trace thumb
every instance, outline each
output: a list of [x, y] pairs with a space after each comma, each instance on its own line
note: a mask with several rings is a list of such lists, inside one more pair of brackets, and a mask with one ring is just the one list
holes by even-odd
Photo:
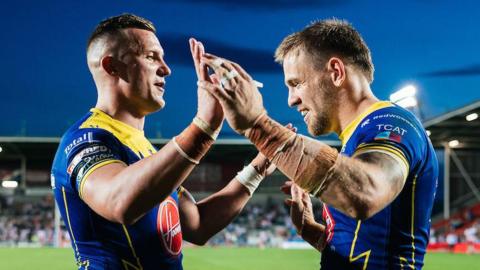
[[293, 203], [292, 199], [288, 199], [290, 198], [284, 200], [284, 201], [286, 205], [291, 207]]

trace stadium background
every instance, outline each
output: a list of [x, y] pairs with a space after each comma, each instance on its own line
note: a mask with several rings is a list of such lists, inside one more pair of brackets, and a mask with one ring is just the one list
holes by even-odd
[[[58, 141], [65, 129], [94, 105], [96, 92], [85, 61], [85, 46], [87, 37], [98, 21], [109, 16], [130, 12], [150, 19], [156, 24], [167, 62], [173, 73], [166, 81], [166, 109], [147, 118], [146, 135], [159, 147], [180, 131], [191, 121], [196, 109], [195, 80], [187, 43], [188, 37], [192, 36], [204, 42], [208, 51], [237, 61], [266, 86], [262, 90], [265, 105], [273, 117], [283, 123], [292, 122], [306, 135], [306, 130], [301, 116], [286, 105], [287, 94], [281, 68], [273, 62], [273, 51], [284, 36], [303, 27], [315, 19], [334, 17], [347, 19], [358, 29], [370, 47], [376, 69], [372, 88], [379, 98], [388, 99], [393, 92], [410, 85], [416, 88], [416, 105], [411, 108], [424, 122], [436, 147], [442, 174], [440, 178], [432, 221], [433, 225], [430, 253], [427, 257], [425, 269], [474, 269], [480, 261], [479, 251], [480, 183], [480, 120], [467, 121], [466, 116], [480, 113], [480, 56], [477, 49], [480, 38], [480, 5], [475, 1], [405, 1], [398, 3], [379, 1], [251, 0], [218, 1], [214, 0], [151, 0], [134, 3], [119, 1], [30, 1], [3, 2], [1, 15], [2, 32], [0, 78], [0, 201], [0, 269], [23, 269], [34, 266], [38, 269], [73, 269], [73, 255], [61, 220], [57, 220], [49, 186], [50, 167]], [[310, 249], [289, 250], [306, 246], [295, 234], [278, 188], [286, 178], [277, 173], [264, 181], [250, 203], [233, 224], [213, 238], [206, 248], [190, 247], [186, 249], [185, 269], [290, 269], [294, 267], [318, 269], [319, 255]], [[254, 148], [225, 125], [218, 142], [185, 184], [200, 199], [224, 186], [246, 162], [256, 154]], [[333, 146], [340, 146], [337, 138], [333, 135], [320, 138]], [[67, 246], [67, 249], [52, 249], [53, 246]]]

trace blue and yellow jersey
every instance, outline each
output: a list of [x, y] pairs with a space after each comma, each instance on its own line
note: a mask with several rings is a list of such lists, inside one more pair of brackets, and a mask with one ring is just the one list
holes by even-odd
[[175, 190], [168, 198], [145, 214], [142, 218], [132, 225], [127, 226], [109, 221], [94, 212], [82, 199], [82, 190], [85, 179], [96, 169], [115, 162], [123, 163], [129, 165], [153, 154], [157, 151], [144, 136], [143, 132], [112, 118], [98, 109], [92, 109], [89, 113], [70, 128], [63, 136], [56, 154], [52, 168], [52, 186], [56, 201], [63, 219], [70, 235], [76, 261], [79, 269], [126, 269], [130, 270], [149, 269], [182, 269], [182, 234], [179, 217], [178, 206], [178, 195]]
[[404, 168], [406, 179], [403, 189], [394, 201], [381, 211], [369, 219], [361, 221], [350, 218], [332, 207], [324, 204], [323, 217], [327, 226], [327, 245], [322, 254], [321, 263], [322, 269], [421, 269], [429, 237], [430, 219], [437, 183], [438, 173], [438, 165], [433, 147], [420, 122], [408, 111], [389, 102], [377, 102], [351, 122], [340, 136], [342, 143], [341, 154], [351, 157], [371, 151], [379, 151], [394, 157], [400, 164]]

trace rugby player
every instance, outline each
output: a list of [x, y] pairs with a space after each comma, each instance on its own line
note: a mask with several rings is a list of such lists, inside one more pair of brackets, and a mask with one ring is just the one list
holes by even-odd
[[[202, 61], [211, 68], [224, 83], [220, 85], [205, 81], [199, 82], [200, 87], [213, 94], [221, 103], [227, 120], [232, 128], [252, 141], [261, 152], [296, 184], [288, 183], [284, 189], [291, 189], [292, 218], [300, 235], [322, 253], [321, 269], [421, 269], [429, 237], [430, 217], [437, 183], [438, 165], [434, 150], [420, 122], [408, 111], [387, 101], [380, 101], [373, 94], [370, 85], [373, 80], [373, 66], [369, 49], [359, 33], [346, 21], [333, 19], [315, 22], [298, 32], [287, 36], [278, 47], [275, 54], [276, 60], [283, 65], [285, 83], [288, 89], [288, 105], [297, 109], [302, 115], [311, 135], [316, 136], [331, 132], [338, 134], [342, 144], [340, 153], [322, 142], [290, 131], [271, 119], [264, 109], [262, 97], [250, 75], [236, 63], [208, 54], [202, 57]], [[313, 219], [306, 191], [324, 202], [323, 217], [325, 226]]]
[[[125, 14], [104, 20], [96, 28], [88, 41], [87, 62], [98, 92], [97, 104], [65, 133], [61, 140], [52, 168], [52, 184], [55, 198], [70, 236], [78, 269], [182, 269], [182, 239], [201, 245], [227, 225], [241, 210], [265, 175], [273, 170], [264, 156], [260, 154], [227, 185], [223, 189], [197, 203], [188, 191], [181, 187], [182, 183], [213, 143], [221, 127], [224, 117], [221, 107], [213, 96], [202, 90], [198, 91], [198, 110], [193, 122], [182, 132], [158, 150], [145, 138], [143, 129], [146, 116], [164, 107], [165, 78], [172, 72], [164, 60], [164, 52], [156, 36], [153, 24], [144, 18], [129, 14]], [[204, 52], [202, 44], [191, 38], [190, 45], [197, 74], [201, 80], [218, 83], [213, 76], [209, 77], [205, 66], [200, 66], [200, 59]]]

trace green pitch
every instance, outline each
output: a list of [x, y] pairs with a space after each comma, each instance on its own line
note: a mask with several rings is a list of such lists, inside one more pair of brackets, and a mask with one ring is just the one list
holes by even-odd
[[[319, 269], [319, 254], [313, 250], [293, 250], [271, 249], [243, 248], [188, 248], [184, 250], [184, 269], [189, 270], [238, 270], [242, 269], [255, 270], [263, 270], [268, 269], [276, 270], [299, 269], [311, 270]], [[0, 269], [17, 270], [31, 269], [40, 270], [55, 270], [76, 269], [73, 260], [73, 254], [71, 249], [35, 248], [0, 248]], [[426, 257], [425, 270], [445, 270], [455, 269], [470, 270], [479, 269], [480, 261], [480, 255], [446, 254], [448, 253], [429, 253]]]

